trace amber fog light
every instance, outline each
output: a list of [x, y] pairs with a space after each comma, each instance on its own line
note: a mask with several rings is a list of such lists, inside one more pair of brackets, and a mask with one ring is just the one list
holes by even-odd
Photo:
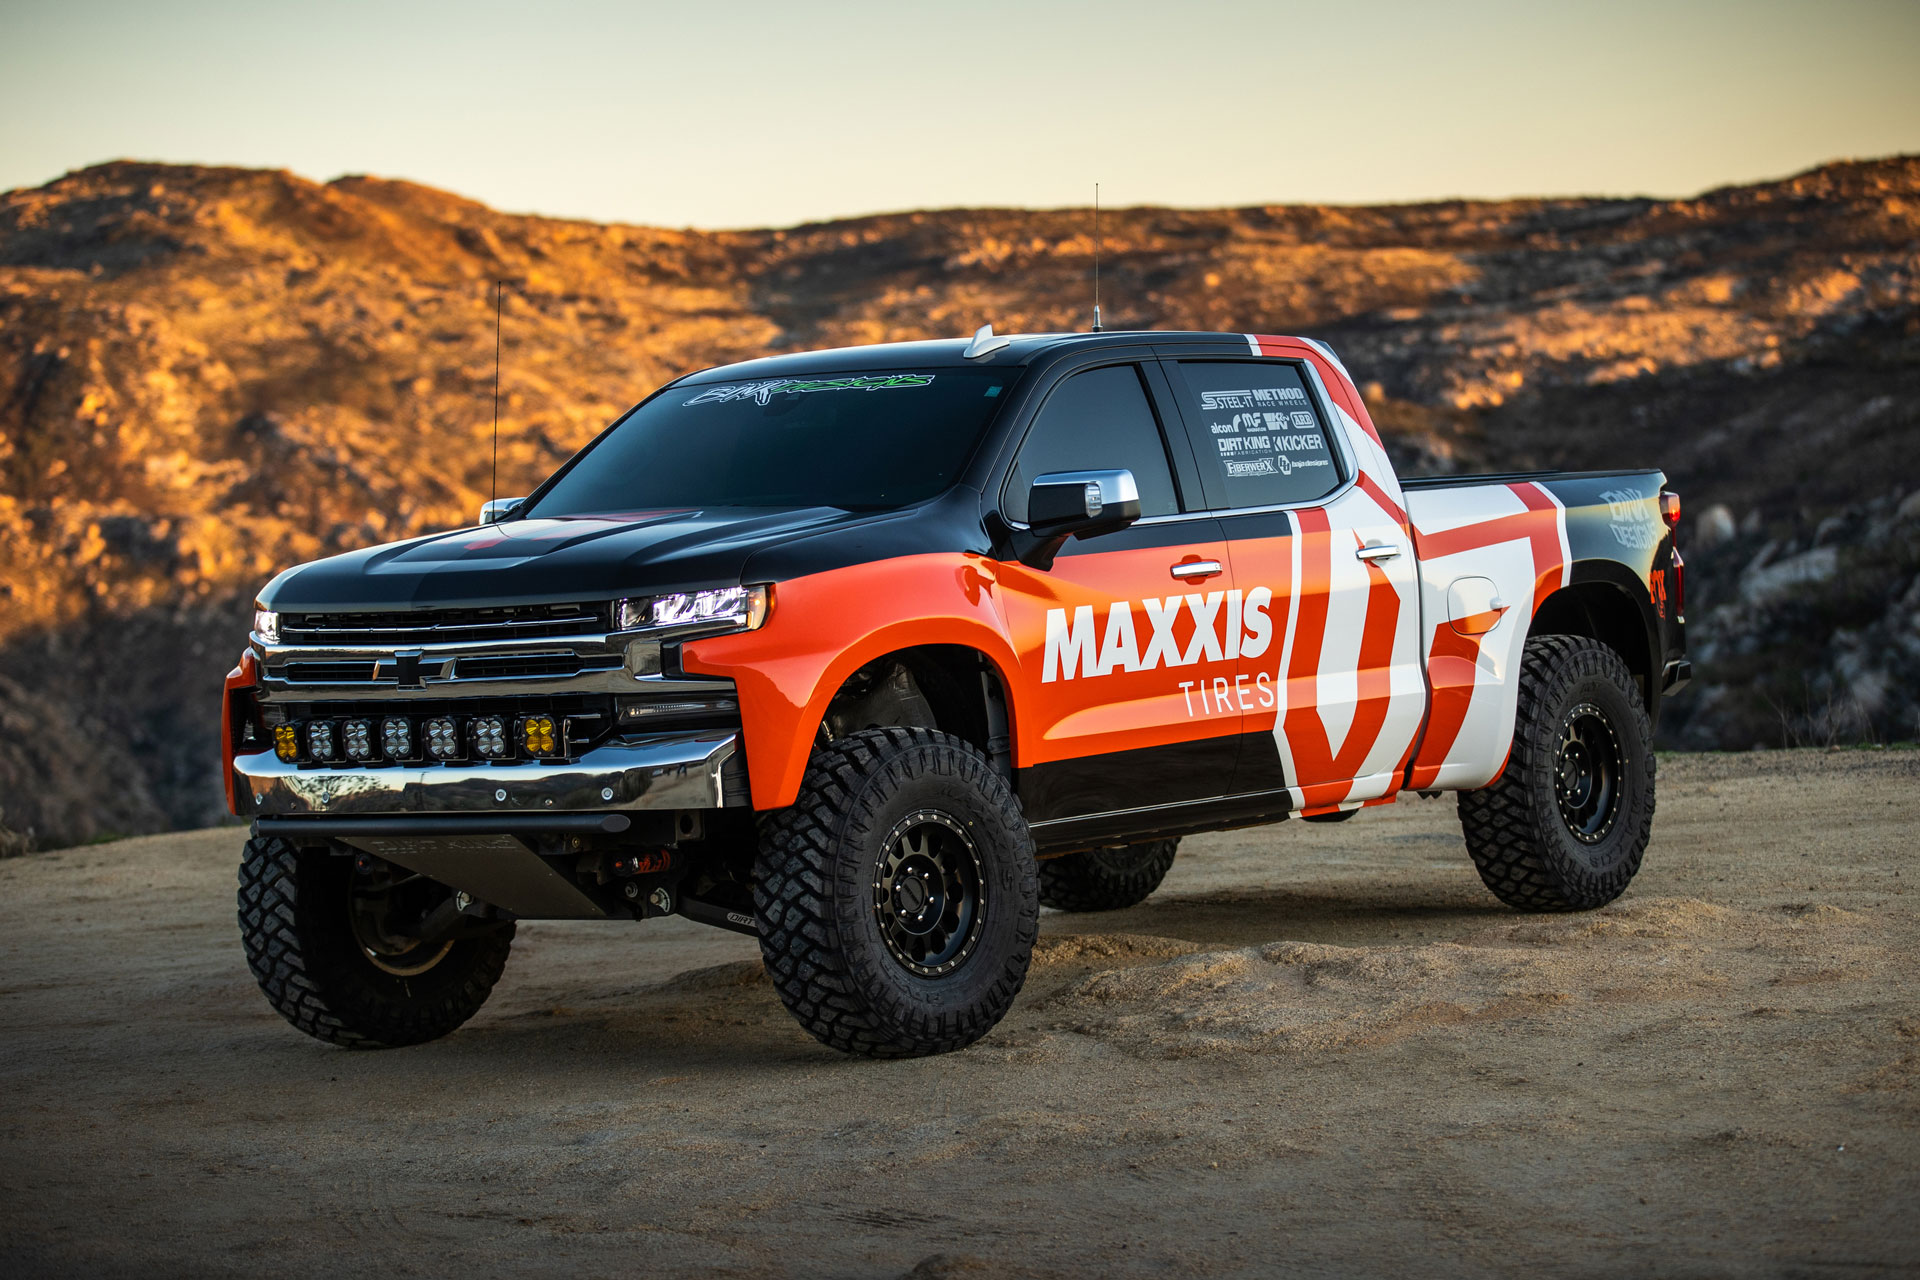
[[526, 716], [522, 722], [522, 738], [526, 752], [531, 755], [546, 756], [556, 754], [556, 734], [555, 723], [551, 715]]
[[282, 762], [294, 762], [299, 756], [298, 734], [295, 725], [288, 723], [273, 726], [273, 737], [275, 753]]

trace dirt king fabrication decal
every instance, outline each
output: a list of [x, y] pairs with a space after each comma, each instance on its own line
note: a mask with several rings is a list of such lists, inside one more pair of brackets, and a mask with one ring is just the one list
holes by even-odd
[[819, 380], [799, 379], [775, 379], [712, 387], [685, 401], [682, 407], [752, 400], [763, 406], [776, 394], [797, 394], [830, 391], [870, 391], [925, 386], [933, 383], [935, 374], [895, 374], [891, 375], [845, 377]]
[[[1257, 657], [1265, 653], [1272, 642], [1271, 589], [1261, 585], [1243, 593], [1240, 589], [1111, 603], [1106, 608], [1104, 621], [1096, 621], [1095, 605], [1079, 605], [1070, 616], [1064, 607], [1047, 611], [1042, 683], [1107, 676], [1115, 672], [1138, 672]], [[1273, 709], [1276, 703], [1271, 676], [1263, 671], [1253, 678], [1242, 674], [1232, 683], [1223, 678], [1180, 682], [1189, 715], [1222, 713], [1233, 710]], [[1187, 645], [1181, 646], [1175, 630], [1184, 611], [1194, 627]]]
[[1332, 466], [1330, 458], [1310, 456], [1328, 452], [1314, 415], [1304, 409], [1286, 409], [1281, 406], [1307, 403], [1304, 391], [1294, 387], [1207, 391], [1201, 393], [1201, 409], [1208, 414], [1232, 412], [1231, 419], [1209, 422], [1226, 476], [1292, 475], [1296, 469]]

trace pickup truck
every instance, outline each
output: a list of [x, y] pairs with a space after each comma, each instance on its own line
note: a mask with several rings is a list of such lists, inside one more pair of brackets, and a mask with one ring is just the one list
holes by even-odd
[[1128, 908], [1155, 891], [1185, 835], [1282, 821], [1342, 821], [1405, 792], [1456, 792], [1467, 851], [1493, 894], [1524, 911], [1587, 910], [1615, 899], [1639, 868], [1655, 808], [1653, 728], [1662, 698], [1686, 682], [1678, 500], [1657, 470], [1398, 479], [1352, 378], [1330, 349], [1312, 339], [1215, 333], [1116, 332], [995, 337], [987, 327], [972, 337], [790, 354], [709, 369], [672, 381], [622, 416], [527, 497], [488, 503], [477, 526], [335, 556], [281, 572], [260, 592], [249, 646], [225, 684], [225, 768], [232, 812], [253, 822], [240, 870], [239, 917], [249, 964], [270, 1003], [298, 1029], [340, 1046], [398, 1046], [445, 1035], [475, 1014], [502, 973], [518, 920], [688, 918], [756, 936], [777, 993], [804, 1029], [834, 1049], [880, 1057], [949, 1052], [989, 1032], [1022, 988], [1043, 905], [1072, 912]]

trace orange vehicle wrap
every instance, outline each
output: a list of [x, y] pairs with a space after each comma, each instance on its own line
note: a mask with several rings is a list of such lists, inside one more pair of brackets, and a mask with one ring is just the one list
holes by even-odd
[[[1191, 586], [1170, 576], [1173, 565], [1205, 558], [1226, 562], [1225, 542], [1213, 539], [1173, 545], [1062, 555], [1048, 572], [972, 554], [903, 556], [796, 578], [775, 585], [769, 621], [757, 631], [688, 643], [681, 660], [688, 671], [731, 678], [738, 689], [753, 804], [762, 810], [792, 803], [830, 700], [853, 671], [890, 653], [922, 645], [957, 645], [978, 651], [991, 663], [1006, 691], [1014, 762], [1020, 768], [1099, 754], [1170, 745], [1239, 733], [1239, 719], [1204, 714], [1195, 686], [1232, 683], [1235, 663], [1222, 644], [1217, 620], [1206, 644], [1195, 618], [1224, 616], [1227, 572]], [[1148, 605], [1166, 618], [1157, 647]], [[1122, 634], [1133, 661], [1112, 660]]]
[[[769, 620], [759, 630], [689, 642], [682, 650], [682, 666], [690, 672], [732, 678], [738, 690], [753, 805], [762, 810], [793, 803], [820, 725], [834, 693], [855, 670], [886, 653], [922, 645], [961, 645], [983, 653], [1010, 690], [1015, 663], [994, 598], [1001, 565], [983, 556], [961, 553], [901, 556], [798, 577], [775, 584]], [[1018, 730], [1018, 711], [1008, 708]]]
[[[1419, 646], [1420, 601], [1403, 493], [1376, 430], [1345, 372], [1316, 343], [1265, 335], [1246, 335], [1252, 354], [1311, 363], [1332, 402], [1330, 428], [1344, 440], [1354, 470], [1353, 486], [1318, 505], [1295, 508], [1282, 515], [1226, 515], [1237, 581], [1245, 591], [1271, 590], [1279, 639], [1273, 651], [1242, 669], [1257, 681], [1274, 680], [1278, 699], [1259, 698], [1246, 719], [1248, 733], [1272, 738], [1273, 749], [1243, 765], [1243, 785], [1286, 786], [1300, 812], [1325, 812], [1392, 795], [1400, 786], [1426, 717], [1427, 693]], [[1398, 549], [1382, 562], [1358, 558], [1362, 547], [1384, 545]]]
[[[1427, 587], [1426, 668], [1432, 694], [1429, 722], [1412, 765], [1407, 785], [1413, 788], [1483, 786], [1500, 776], [1511, 744], [1518, 665], [1530, 620], [1542, 604], [1568, 581], [1567, 523], [1564, 508], [1548, 489], [1536, 482], [1523, 482], [1465, 492], [1418, 494], [1413, 515], [1414, 539]], [[1504, 578], [1503, 588], [1528, 605], [1518, 613], [1505, 603], [1500, 610], [1449, 618], [1448, 585], [1463, 575]]]
[[237, 664], [225, 677], [221, 723], [222, 772], [228, 812], [240, 817], [233, 764], [237, 751], [235, 736], [235, 700], [237, 693], [257, 686], [259, 675], [259, 667], [255, 653], [250, 649], [244, 651]]
[[[1229, 687], [1234, 675], [1238, 600], [1228, 603], [1232, 586], [1224, 538], [1196, 536], [1195, 541], [1062, 556], [1050, 571], [1037, 571], [1017, 562], [1001, 565], [1001, 604], [1018, 663], [1013, 701], [1025, 712], [1016, 761], [1022, 767], [1094, 755], [1170, 745], [1239, 734], [1241, 718], [1198, 692], [1203, 687]], [[1173, 567], [1205, 560], [1219, 563], [1221, 571], [1201, 580], [1173, 578]], [[1214, 534], [1218, 526], [1207, 520], [1196, 527]]]

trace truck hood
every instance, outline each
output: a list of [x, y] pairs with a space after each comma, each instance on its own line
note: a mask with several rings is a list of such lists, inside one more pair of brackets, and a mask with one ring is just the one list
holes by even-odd
[[818, 507], [776, 510], [731, 508], [660, 510], [613, 515], [524, 520], [474, 527], [347, 553], [291, 568], [274, 578], [260, 594], [262, 605], [283, 612], [376, 611], [578, 601], [689, 590], [737, 583], [750, 555], [794, 538], [871, 519], [871, 514]]

